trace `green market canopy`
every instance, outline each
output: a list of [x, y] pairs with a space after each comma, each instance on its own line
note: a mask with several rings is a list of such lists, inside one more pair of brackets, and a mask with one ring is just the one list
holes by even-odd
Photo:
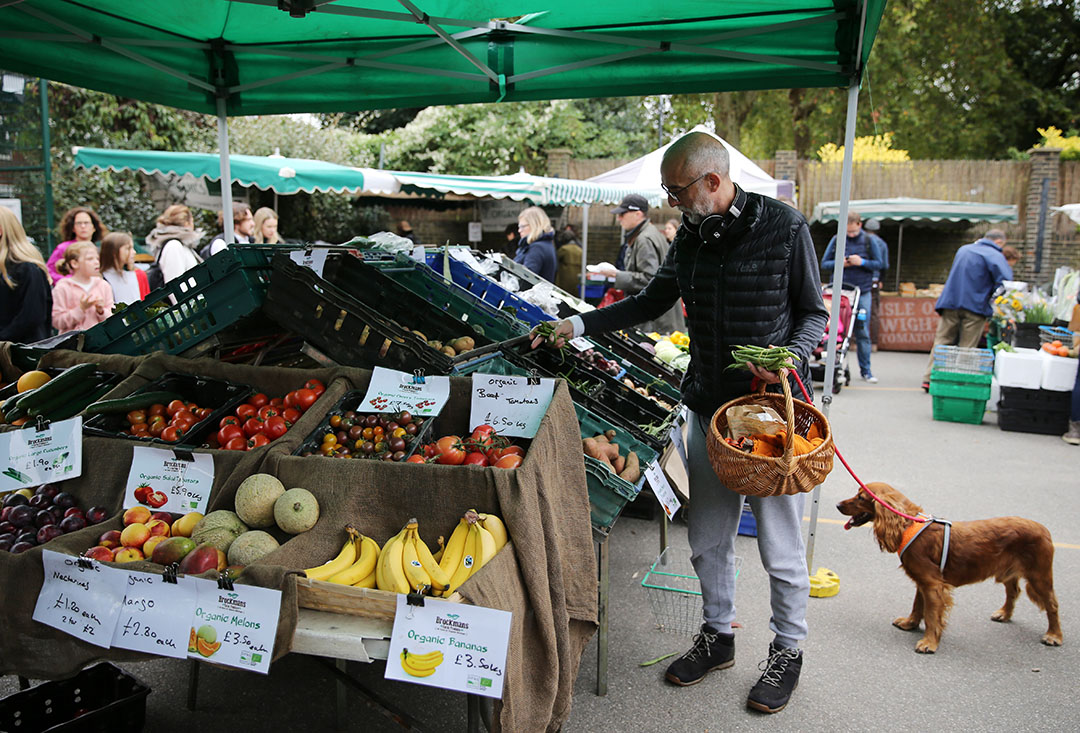
[[[853, 200], [849, 202], [849, 208], [859, 213], [864, 220], [871, 218], [900, 222], [910, 221], [949, 222], [974, 221], [999, 222], [1018, 222], [1018, 209], [1015, 205], [920, 199], [916, 198], [896, 197], [896, 198]], [[838, 221], [840, 201], [819, 202], [814, 209], [812, 220], [819, 222]]]
[[469, 3], [451, 0], [99, 0], [85, 4], [70, 0], [24, 0], [0, 4], [0, 68], [120, 95], [206, 113], [219, 113], [219, 99], [228, 115], [337, 111], [489, 102], [802, 87], [848, 87], [861, 73], [877, 31], [886, 0], [811, 2], [807, 0], [761, 0], [721, 3], [703, 0], [625, 2], [621, 0], [521, 2], [517, 0], [490, 0]]
[[[273, 190], [281, 194], [321, 192], [356, 193], [363, 191], [378, 193], [394, 193], [399, 187], [397, 180], [388, 172], [373, 169], [351, 167], [315, 160], [291, 158], [279, 156], [255, 156], [231, 154], [230, 159], [231, 180], [243, 186], [253, 186], [262, 190]], [[167, 151], [105, 149], [80, 147], [74, 150], [74, 164], [88, 169], [109, 170], [135, 170], [146, 174], [161, 173], [172, 173], [216, 180], [221, 178], [220, 157], [215, 153], [171, 152]]]
[[523, 172], [506, 176], [458, 176], [443, 174], [417, 173], [393, 171], [393, 176], [400, 182], [402, 191], [417, 189], [494, 198], [507, 198], [517, 201], [530, 200], [537, 205], [584, 206], [592, 204], [617, 204], [627, 194], [634, 193], [644, 196], [652, 206], [660, 205], [660, 190], [656, 187], [642, 187], [630, 185], [602, 184], [579, 180], [534, 176]]

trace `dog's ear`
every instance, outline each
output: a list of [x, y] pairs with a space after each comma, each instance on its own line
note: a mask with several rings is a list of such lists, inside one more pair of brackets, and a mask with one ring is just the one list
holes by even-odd
[[898, 551], [907, 522], [888, 508], [874, 502], [874, 512], [873, 527], [875, 535], [881, 549], [886, 552], [893, 553]]

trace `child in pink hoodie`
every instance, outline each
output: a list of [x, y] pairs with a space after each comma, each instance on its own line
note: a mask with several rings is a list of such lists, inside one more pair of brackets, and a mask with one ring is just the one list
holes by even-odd
[[112, 313], [114, 303], [112, 290], [108, 283], [100, 277], [100, 267], [98, 251], [93, 243], [72, 243], [64, 253], [64, 259], [56, 266], [61, 275], [71, 275], [57, 282], [53, 289], [53, 301], [52, 318], [53, 326], [61, 333], [76, 330], [85, 330], [108, 318]]

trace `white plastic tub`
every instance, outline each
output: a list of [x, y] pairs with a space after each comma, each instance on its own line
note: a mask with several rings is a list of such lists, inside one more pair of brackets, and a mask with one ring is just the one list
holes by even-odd
[[994, 367], [994, 375], [1000, 387], [1013, 387], [1031, 389], [1039, 389], [1042, 385], [1043, 363], [1040, 350], [1035, 349], [1017, 348], [1015, 352], [999, 351], [996, 356]]
[[1071, 391], [1075, 383], [1079, 359], [1075, 358], [1063, 357], [1053, 355], [1041, 350], [1041, 388], [1052, 391]]

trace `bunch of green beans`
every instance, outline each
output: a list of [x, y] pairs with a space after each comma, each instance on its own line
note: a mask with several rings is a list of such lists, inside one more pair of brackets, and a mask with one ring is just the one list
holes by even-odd
[[[554, 346], [557, 340], [555, 333], [556, 324], [552, 322], [541, 322], [534, 327], [533, 331], [533, 335], [542, 337], [549, 346]], [[569, 346], [568, 342], [564, 341], [562, 345], [558, 347], [560, 367], [565, 363], [566, 354]]]
[[735, 347], [731, 353], [733, 363], [726, 368], [731, 369], [745, 369], [748, 362], [760, 368], [777, 373], [782, 368], [793, 368], [795, 362], [801, 359], [786, 347], [765, 347], [744, 345]]

